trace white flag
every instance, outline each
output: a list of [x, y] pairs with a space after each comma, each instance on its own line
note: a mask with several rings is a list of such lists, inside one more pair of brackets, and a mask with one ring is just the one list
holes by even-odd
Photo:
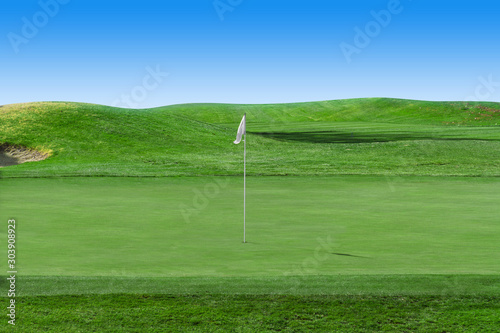
[[241, 141], [244, 134], [246, 134], [246, 114], [245, 114], [242, 119], [239, 126], [236, 139], [233, 143], [235, 144], [239, 144]]

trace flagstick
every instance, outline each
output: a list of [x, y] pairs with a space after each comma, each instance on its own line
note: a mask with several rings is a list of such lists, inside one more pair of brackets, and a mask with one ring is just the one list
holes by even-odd
[[246, 243], [246, 125], [245, 123], [244, 142], [244, 239], [243, 243]]

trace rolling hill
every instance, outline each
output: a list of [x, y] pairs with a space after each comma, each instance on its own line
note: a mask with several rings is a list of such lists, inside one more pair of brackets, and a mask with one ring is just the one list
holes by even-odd
[[[249, 331], [277, 331], [287, 327], [310, 331], [495, 331], [499, 320], [499, 226], [500, 103], [431, 102], [389, 99], [358, 99], [307, 103], [268, 105], [190, 104], [135, 110], [80, 103], [44, 102], [0, 106], [0, 221], [17, 221], [16, 302], [20, 326], [31, 331], [60, 332], [97, 330], [104, 332], [123, 332], [125, 324], [137, 331], [177, 328], [183, 331], [236, 331], [243, 326]], [[222, 177], [242, 175], [242, 146], [232, 144], [243, 112], [248, 115], [247, 158], [247, 243], [242, 244], [242, 177]], [[4, 228], [2, 248], [7, 248], [8, 233]], [[6, 310], [9, 300], [4, 293], [0, 303]], [[1, 266], [5, 273], [9, 270], [6, 259]]]
[[373, 98], [289, 104], [249, 105], [215, 104], [187, 104], [140, 110], [116, 108], [83, 103], [47, 102], [4, 105], [0, 109], [0, 144], [11, 146], [16, 145], [35, 149], [50, 157], [43, 161], [2, 168], [2, 177], [91, 176], [160, 176], [241, 175], [241, 147], [232, 144], [237, 126], [243, 113], [247, 113], [249, 175], [290, 175], [387, 174], [497, 176], [500, 163], [500, 103], [433, 102], [393, 99]]

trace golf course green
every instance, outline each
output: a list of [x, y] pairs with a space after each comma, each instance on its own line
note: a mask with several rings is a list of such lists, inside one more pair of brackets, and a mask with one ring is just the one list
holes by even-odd
[[215, 276], [281, 276], [287, 273], [311, 275], [366, 274], [500, 274], [498, 246], [496, 240], [500, 239], [500, 205], [499, 178], [450, 178], [412, 177], [393, 180], [382, 177], [355, 176], [333, 177], [254, 177], [247, 180], [247, 244], [242, 244], [242, 180], [236, 177], [204, 178], [124, 178], [10, 179], [2, 180], [2, 209], [2, 220], [8, 220], [8, 211], [15, 212], [20, 251], [18, 268], [25, 275], [50, 276], [140, 276], [144, 277]]
[[[500, 103], [431, 102], [380, 98], [269, 105], [191, 104], [141, 110], [123, 109], [82, 103], [50, 102], [5, 105], [0, 110], [0, 145], [39, 152], [46, 160], [0, 167], [0, 247], [7, 249], [7, 220], [16, 219], [16, 248], [18, 327], [29, 327], [34, 331], [83, 331], [91, 324], [95, 331], [118, 332], [133, 327], [138, 331], [163, 331], [275, 331], [285, 326], [297, 331], [495, 331], [500, 321]], [[243, 113], [247, 113], [247, 188], [246, 243], [243, 243], [243, 146], [232, 144]], [[9, 301], [2, 291], [1, 306], [5, 309]], [[8, 270], [6, 258], [0, 264], [4, 275]], [[0, 287], [9, 290], [5, 277]]]

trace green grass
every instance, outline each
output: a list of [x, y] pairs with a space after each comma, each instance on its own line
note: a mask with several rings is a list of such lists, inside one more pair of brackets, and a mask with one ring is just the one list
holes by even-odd
[[304, 295], [385, 296], [430, 296], [435, 295], [445, 297], [474, 296], [500, 296], [500, 275], [472, 274], [457, 274], [453, 275], [433, 274], [424, 274], [354, 275], [338, 274], [336, 275], [316, 275], [223, 277], [169, 277], [109, 276], [20, 276], [17, 282], [19, 297], [45, 296], [88, 295], [110, 294], [181, 295], [293, 295], [297, 296]]
[[290, 332], [372, 332], [381, 331], [404, 332], [492, 332], [498, 329], [500, 303], [498, 297], [445, 297], [433, 296], [383, 297], [361, 296], [327, 296], [225, 295], [200, 295], [180, 296], [158, 295], [119, 295], [22, 297], [18, 306], [27, 314], [19, 320], [18, 325], [22, 327], [29, 323], [30, 331], [57, 332], [89, 331], [108, 332]]
[[445, 178], [425, 177], [391, 178], [360, 176], [332, 177], [252, 177], [247, 182], [247, 244], [242, 244], [242, 181], [239, 177], [215, 178], [150, 178], [3, 179], [1, 198], [3, 208], [0, 219], [17, 218], [19, 238], [19, 268], [25, 275], [110, 276], [264, 276], [335, 274], [499, 274], [500, 253], [496, 249], [500, 233], [499, 178]]
[[498, 176], [500, 163], [500, 103], [474, 103], [430, 102], [386, 99], [362, 99], [311, 103], [268, 105], [244, 105], [210, 104], [181, 105], [145, 110], [132, 110], [78, 103], [30, 103], [4, 106], [0, 112], [0, 142], [17, 144], [52, 152], [53, 156], [46, 161], [2, 169], [3, 177], [93, 176], [164, 176], [241, 175], [241, 147], [232, 144], [238, 124], [244, 111], [248, 113], [248, 175], [330, 175], [353, 174], [388, 175], [425, 175]]
[[[237, 208], [241, 203], [241, 178], [147, 178], [2, 179], [1, 203], [17, 214], [19, 258], [18, 301], [19, 326], [35, 331], [86, 331], [90, 328], [104, 332], [169, 330], [174, 331], [326, 331], [469, 331], [473, 329], [494, 331], [497, 327], [500, 290], [496, 241], [500, 235], [498, 220], [498, 178], [396, 177], [339, 176], [335, 177], [252, 177], [249, 181], [248, 244], [241, 244], [241, 212]], [[214, 190], [203, 207], [195, 207], [197, 193], [204, 193], [206, 189]], [[183, 205], [193, 208], [189, 220], [182, 218]], [[2, 213], [1, 220], [9, 218]]]
[[[391, 331], [447, 332], [496, 331], [500, 324], [499, 237], [500, 103], [429, 102], [392, 99], [356, 99], [350, 100], [271, 105], [189, 104], [142, 110], [131, 110], [79, 103], [50, 102], [7, 105], [0, 108], [0, 143], [19, 144], [53, 154], [48, 160], [0, 169], [0, 220], [17, 219], [17, 329], [21, 331], [86, 332], [225, 331], [248, 332], [284, 331], [357, 332]], [[242, 113], [247, 112], [248, 184], [247, 244], [242, 244], [242, 147], [232, 144]], [[6, 248], [6, 230], [0, 230], [0, 247]], [[0, 304], [5, 310], [8, 300], [3, 292]], [[6, 279], [2, 279], [0, 289], [7, 290]], [[6, 262], [1, 261], [0, 270], [6, 271]]]
[[[241, 197], [241, 179], [234, 177], [202, 178], [105, 178], [3, 179], [0, 201], [2, 206], [1, 220], [16, 217], [18, 237], [18, 265], [17, 296], [18, 326], [35, 331], [69, 332], [94, 330], [105, 332], [166, 330], [171, 331], [278, 331], [288, 327], [290, 331], [372, 331], [377, 330], [408, 331], [493, 331], [497, 328], [500, 290], [497, 243], [500, 233], [498, 221], [499, 178], [397, 177], [338, 176], [334, 177], [250, 177], [249, 182], [248, 244], [241, 243]], [[198, 193], [210, 193], [205, 202]], [[186, 205], [189, 220], [182, 216]], [[5, 309], [7, 300], [3, 298], [0, 302]], [[2, 289], [7, 290], [6, 282], [1, 282]]]

